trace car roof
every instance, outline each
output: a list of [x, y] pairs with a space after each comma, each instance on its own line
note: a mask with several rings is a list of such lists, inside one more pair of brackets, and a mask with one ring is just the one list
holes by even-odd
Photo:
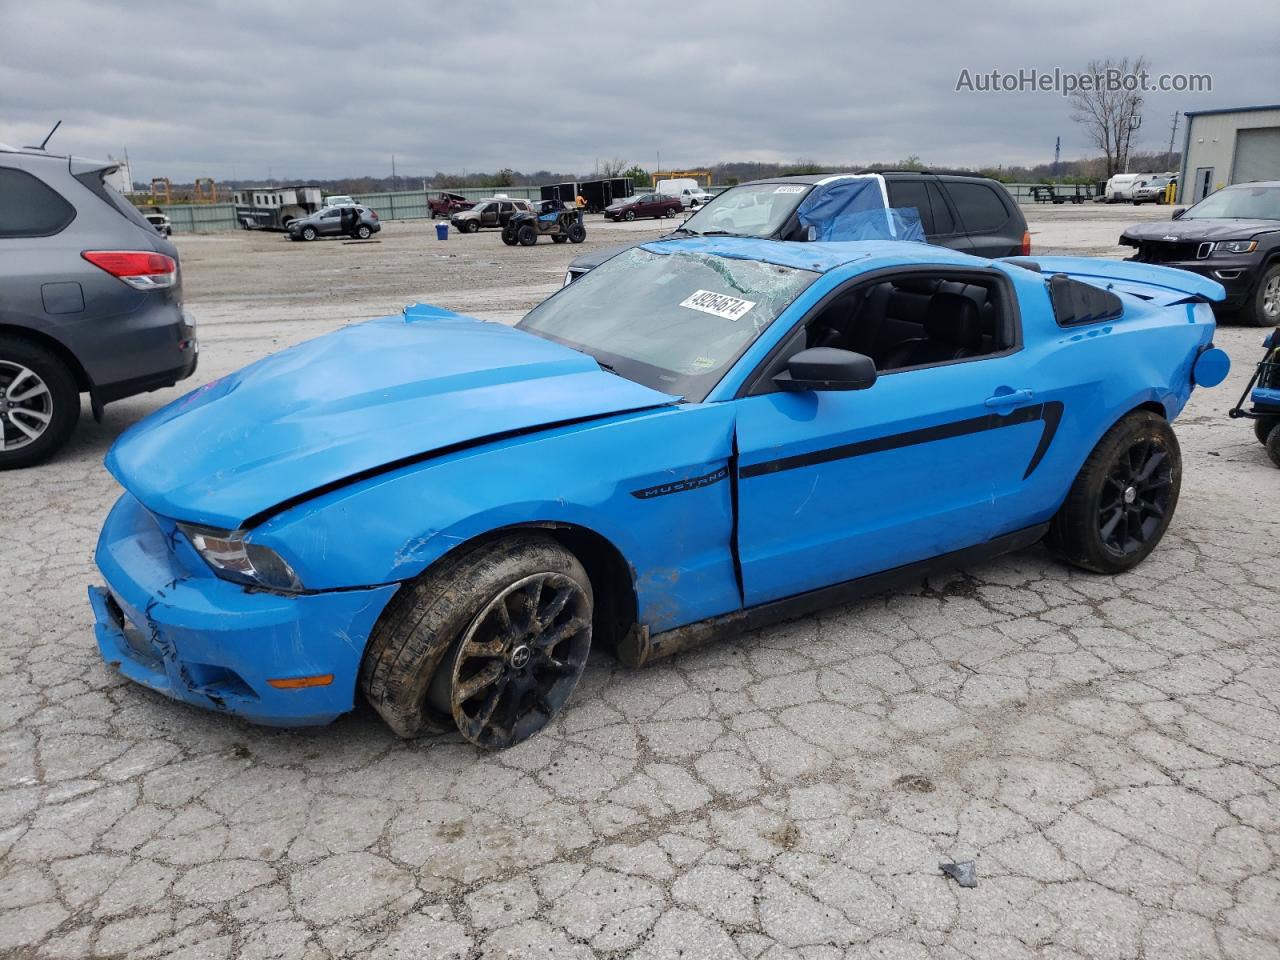
[[802, 175], [769, 177], [746, 182], [741, 185], [768, 184], [795, 184], [814, 185], [834, 179], [847, 177], [877, 175], [894, 178], [906, 176], [944, 178], [966, 178], [978, 180], [988, 180], [992, 179], [974, 171], [952, 170], [909, 170], [868, 168], [853, 172], [829, 173]]
[[748, 259], [796, 269], [809, 270], [824, 273], [860, 260], [879, 261], [888, 258], [903, 262], [954, 264], [963, 266], [990, 265], [988, 260], [935, 245], [906, 241], [879, 240], [828, 242], [791, 242], [742, 237], [685, 237], [680, 239], [655, 241], [641, 246], [645, 250], [658, 254], [697, 253], [736, 259]]

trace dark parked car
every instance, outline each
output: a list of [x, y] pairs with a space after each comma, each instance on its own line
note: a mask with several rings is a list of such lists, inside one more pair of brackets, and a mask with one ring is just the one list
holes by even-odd
[[1120, 244], [1136, 248], [1133, 260], [1180, 268], [1204, 275], [1222, 284], [1226, 291], [1225, 310], [1234, 312], [1241, 321], [1261, 326], [1280, 325], [1280, 181], [1261, 181], [1229, 186], [1209, 196], [1190, 208], [1174, 210], [1172, 221], [1140, 223], [1126, 228], [1120, 238]]
[[80, 416], [80, 394], [88, 392], [96, 419], [108, 402], [175, 384], [195, 372], [198, 349], [193, 322], [183, 310], [178, 251], [142, 214], [104, 180], [117, 164], [0, 146], [0, 469], [23, 467], [45, 460], [69, 438]]
[[450, 215], [450, 223], [458, 232], [474, 233], [485, 227], [505, 227], [513, 215], [520, 212], [532, 213], [533, 208], [529, 200], [505, 198], [500, 197], [479, 201], [472, 209], [456, 211]]
[[433, 195], [428, 198], [429, 213], [432, 218], [449, 218], [453, 213], [472, 209], [475, 204], [461, 195], [447, 192], [441, 192]]
[[[700, 208], [670, 235], [674, 237], [707, 233], [743, 235], [771, 239], [802, 241], [809, 239], [807, 228], [800, 223], [797, 209], [812, 194], [851, 176], [880, 176], [888, 207], [917, 210], [927, 241], [959, 251], [987, 257], [1030, 254], [1030, 237], [1024, 216], [1008, 191], [997, 181], [965, 174], [940, 174], [911, 171], [865, 171], [857, 175], [833, 174], [774, 178], [742, 184], [721, 193]], [[597, 249], [572, 261], [565, 278], [568, 283], [628, 247]]]
[[617, 221], [622, 220], [632, 221], [639, 217], [661, 218], [677, 216], [683, 212], [683, 206], [679, 197], [662, 195], [655, 193], [645, 193], [615, 201], [604, 209], [605, 218]]
[[[287, 228], [290, 239], [310, 241], [323, 236], [349, 235], [361, 239], [367, 239], [382, 228], [376, 212], [367, 207], [358, 205], [353, 207], [327, 207], [316, 213], [289, 221]], [[344, 229], [343, 212], [355, 210], [358, 219], [355, 226], [349, 229]]]

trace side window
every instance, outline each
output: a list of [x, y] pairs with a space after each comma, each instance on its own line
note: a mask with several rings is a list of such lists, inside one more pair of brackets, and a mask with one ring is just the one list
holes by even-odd
[[946, 200], [940, 188], [936, 183], [930, 182], [928, 188], [936, 233], [940, 236], [945, 236], [958, 232]]
[[936, 233], [925, 181], [919, 180], [891, 180], [887, 183], [890, 207], [913, 209], [917, 209], [924, 231], [928, 236]]
[[1005, 225], [1009, 219], [1009, 213], [997, 192], [985, 184], [959, 181], [947, 182], [947, 189], [954, 203], [960, 218], [966, 230], [971, 233], [994, 231]]
[[504, 202], [500, 204], [500, 213], [509, 213], [513, 212], [514, 208], [512, 203]]
[[0, 237], [37, 237], [53, 235], [64, 229], [75, 218], [75, 209], [61, 195], [32, 175], [20, 170], [0, 167]]

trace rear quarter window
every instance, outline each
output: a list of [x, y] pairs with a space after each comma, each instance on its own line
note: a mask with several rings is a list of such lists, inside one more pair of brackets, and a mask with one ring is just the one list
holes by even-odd
[[104, 180], [109, 170], [102, 169], [76, 174], [76, 179], [119, 214], [136, 225], [150, 229], [150, 224], [134, 205]]
[[946, 183], [946, 188], [951, 197], [960, 218], [966, 230], [971, 233], [979, 233], [997, 230], [1009, 221], [1010, 214], [1001, 196], [995, 189], [985, 184], [955, 181]]
[[75, 217], [76, 212], [73, 206], [51, 187], [27, 172], [15, 169], [0, 167], [0, 238], [36, 237], [51, 236], [63, 230]]

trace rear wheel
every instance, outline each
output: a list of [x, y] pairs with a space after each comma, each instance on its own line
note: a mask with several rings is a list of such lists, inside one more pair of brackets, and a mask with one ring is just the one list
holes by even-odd
[[1115, 574], [1131, 569], [1147, 557], [1162, 538], [1174, 513], [1180, 489], [1181, 471], [1180, 447], [1166, 419], [1150, 411], [1134, 411], [1120, 420], [1100, 440], [1077, 475], [1060, 510], [1051, 523], [1045, 544], [1064, 561], [1098, 573]]
[[362, 224], [357, 227], [356, 232], [357, 237], [362, 240], [370, 239], [372, 233], [371, 229], [368, 225]]
[[80, 413], [79, 391], [73, 375], [60, 358], [44, 347], [26, 340], [0, 336], [0, 469], [20, 468], [38, 463], [49, 457], [66, 442], [78, 421]]
[[529, 224], [523, 224], [517, 229], [516, 238], [519, 244], [524, 246], [535, 245], [537, 238], [537, 233], [533, 226]]
[[1266, 450], [1270, 458], [1275, 466], [1280, 467], [1280, 423], [1272, 428], [1266, 442]]
[[574, 244], [582, 243], [586, 237], [585, 227], [581, 224], [576, 222], [569, 226], [567, 235], [569, 240]]
[[1265, 445], [1267, 444], [1269, 435], [1276, 426], [1280, 426], [1280, 416], [1269, 416], [1255, 419], [1253, 423], [1255, 435], [1259, 443]]
[[593, 596], [590, 582], [579, 560], [553, 540], [537, 534], [521, 534], [468, 549], [446, 559], [394, 598], [374, 630], [359, 679], [367, 698], [399, 736], [411, 737], [455, 725], [467, 740], [481, 747], [508, 747], [535, 734], [554, 718], [564, 706], [581, 676], [590, 648]]

